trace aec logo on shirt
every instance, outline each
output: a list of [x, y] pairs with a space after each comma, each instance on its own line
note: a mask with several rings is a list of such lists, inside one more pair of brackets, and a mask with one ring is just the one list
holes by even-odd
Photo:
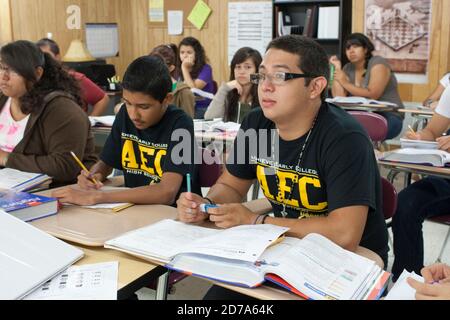
[[158, 180], [162, 177], [163, 173], [161, 164], [165, 155], [167, 155], [168, 144], [156, 144], [138, 139], [136, 136], [126, 134], [122, 134], [123, 145], [122, 148], [122, 166], [125, 171], [130, 174], [142, 174], [150, 178]]
[[[327, 213], [328, 209], [328, 204], [325, 198], [318, 196], [324, 192], [318, 175], [316, 170], [301, 170], [292, 166], [281, 168], [275, 170], [273, 166], [267, 164], [267, 160], [261, 161], [258, 160], [256, 164], [257, 176], [258, 181], [265, 196], [268, 200], [276, 204], [281, 205], [284, 203], [287, 207], [299, 212], [299, 218], [304, 218], [314, 216], [323, 215]], [[277, 187], [277, 179], [274, 174], [277, 174], [279, 184]]]

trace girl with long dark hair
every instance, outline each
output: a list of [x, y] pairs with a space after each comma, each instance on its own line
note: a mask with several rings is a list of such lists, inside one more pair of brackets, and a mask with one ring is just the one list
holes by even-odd
[[231, 121], [240, 123], [246, 114], [254, 107], [259, 105], [258, 96], [258, 85], [250, 83], [250, 75], [258, 72], [259, 65], [261, 64], [262, 58], [258, 51], [249, 47], [243, 47], [236, 52], [231, 62], [230, 69], [230, 81], [222, 84], [207, 110], [205, 114], [205, 119], [222, 118], [226, 121]]
[[[358, 96], [383, 101], [395, 103], [400, 108], [404, 107], [398, 91], [398, 86], [396, 78], [387, 60], [379, 56], [373, 56], [374, 46], [368, 37], [360, 33], [353, 33], [345, 40], [346, 55], [349, 61], [343, 68], [337, 56], [330, 57], [330, 63], [334, 65], [335, 69], [334, 81], [332, 87], [332, 92], [333, 96]], [[402, 130], [403, 115], [398, 112], [380, 112], [381, 115], [385, 117], [388, 123], [388, 131], [386, 139], [391, 139], [397, 136]]]
[[70, 153], [72, 151], [89, 167], [95, 163], [94, 144], [89, 121], [86, 115], [80, 107], [81, 101], [78, 84], [49, 54], [42, 52], [34, 43], [27, 41], [15, 41], [0, 48], [0, 166], [7, 167], [29, 172], [44, 173], [53, 178], [53, 185], [74, 183], [80, 170]]

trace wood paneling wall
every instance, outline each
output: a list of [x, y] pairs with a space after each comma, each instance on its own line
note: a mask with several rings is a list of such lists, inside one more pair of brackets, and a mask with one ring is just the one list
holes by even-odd
[[[169, 36], [166, 28], [152, 27], [148, 22], [148, 0], [0, 0], [0, 42], [21, 39], [27, 39], [35, 41], [51, 32], [60, 45], [63, 53], [65, 53], [71, 40], [75, 38], [84, 38], [84, 30], [67, 30], [66, 25], [67, 14], [66, 10], [69, 5], [77, 5], [81, 7], [82, 26], [87, 22], [115, 22], [119, 23], [120, 41], [120, 57], [108, 60], [116, 65], [119, 74], [122, 75], [128, 65], [134, 58], [149, 53], [153, 47], [159, 44], [172, 42], [178, 44], [181, 39], [186, 36], [193, 36], [199, 39], [204, 46], [213, 68], [215, 80], [219, 83], [229, 77], [229, 68], [227, 64], [228, 14], [228, 2], [235, 1], [261, 1], [259, 0], [208, 0], [209, 6], [213, 9], [206, 28], [200, 31], [194, 28], [185, 28], [183, 36]], [[401, 94], [404, 101], [422, 101], [436, 85], [439, 79], [450, 67], [450, 59], [449, 55], [450, 47], [450, 0], [433, 0], [433, 11], [432, 36], [429, 81], [428, 85], [420, 85], [402, 84], [400, 88]], [[353, 0], [353, 31], [363, 31], [364, 15], [364, 0]], [[11, 22], [3, 18], [8, 16], [10, 10]]]
[[10, 4], [10, 0], [0, 0], [0, 46], [5, 43], [10, 42], [13, 38], [12, 34], [11, 19]]
[[[428, 84], [400, 84], [399, 88], [401, 97], [403, 101], [423, 101], [432, 91], [437, 85], [439, 80], [450, 68], [450, 1], [446, 0], [432, 0], [432, 16], [430, 52], [428, 79]], [[364, 32], [364, 16], [365, 10], [364, 5], [364, 1], [358, 0], [353, 0], [353, 19], [352, 24], [353, 32]]]

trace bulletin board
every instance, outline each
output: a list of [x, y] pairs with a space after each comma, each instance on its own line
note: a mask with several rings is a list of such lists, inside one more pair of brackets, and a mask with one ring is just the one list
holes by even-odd
[[[192, 10], [196, 4], [198, 0], [164, 0], [164, 22], [152, 22], [148, 21], [149, 26], [157, 28], [163, 28], [167, 27], [167, 11], [172, 11], [174, 10], [183, 11], [183, 28], [195, 28], [195, 26], [189, 21], [187, 19]], [[202, 29], [208, 28], [208, 21], [206, 21]], [[147, 17], [148, 15], [149, 7], [148, 0], [147, 1]], [[209, 0], [202, 0], [207, 4], [209, 5]]]

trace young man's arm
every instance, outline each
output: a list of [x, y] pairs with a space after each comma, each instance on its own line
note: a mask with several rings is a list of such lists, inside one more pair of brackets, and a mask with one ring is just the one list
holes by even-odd
[[100, 100], [94, 105], [93, 104], [93, 109], [90, 115], [91, 116], [101, 116], [105, 114], [107, 110], [110, 99], [108, 96], [108, 95], [105, 94], [103, 98]]
[[78, 205], [93, 205], [99, 203], [105, 203], [128, 202], [136, 204], [159, 204], [172, 205], [175, 201], [176, 196], [183, 180], [183, 176], [177, 173], [168, 172], [163, 174], [161, 181], [157, 184], [129, 189], [127, 190], [113, 191], [109, 192], [93, 190], [88, 191], [69, 188], [65, 188], [54, 192], [52, 196], [56, 197], [62, 202], [70, 203]]

